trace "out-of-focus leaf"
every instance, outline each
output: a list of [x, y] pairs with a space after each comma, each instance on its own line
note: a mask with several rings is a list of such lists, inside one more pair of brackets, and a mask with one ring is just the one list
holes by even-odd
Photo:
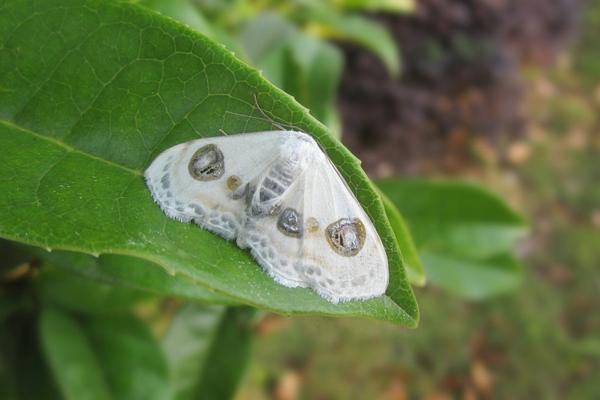
[[391, 76], [398, 76], [401, 69], [401, 57], [399, 49], [390, 33], [380, 24], [361, 15], [343, 14], [317, 3], [311, 2], [306, 8], [307, 16], [307, 20], [310, 21], [309, 29], [314, 30], [318, 34], [326, 37], [349, 41], [364, 47], [377, 55], [386, 67]]
[[525, 235], [526, 227], [522, 218], [499, 197], [475, 185], [457, 181], [435, 181], [415, 179], [391, 179], [378, 180], [377, 184], [396, 206], [408, 221], [418, 248], [439, 251], [447, 251], [467, 257], [484, 258], [503, 252], [511, 250], [516, 240]]
[[245, 370], [248, 360], [252, 335], [254, 310], [244, 307], [229, 308], [219, 307], [205, 307], [194, 305], [185, 305], [175, 316], [163, 342], [163, 346], [168, 357], [172, 373], [177, 400], [200, 399], [231, 399]]
[[42, 355], [35, 320], [32, 314], [21, 314], [4, 323], [0, 323], [0, 399], [13, 400], [36, 400], [40, 399], [55, 400], [62, 399], [45, 361]]
[[169, 274], [161, 267], [151, 262], [138, 258], [108, 254], [95, 257], [79, 253], [59, 251], [47, 252], [37, 249], [35, 254], [47, 261], [57, 268], [63, 269], [87, 278], [113, 285], [142, 290], [163, 296], [173, 296], [201, 302], [221, 304], [238, 304], [238, 303], [222, 295], [216, 293], [186, 277], [175, 277]]
[[58, 269], [51, 265], [45, 264], [36, 280], [36, 286], [45, 303], [50, 303], [66, 309], [88, 313], [95, 313], [108, 314], [128, 312], [134, 305], [150, 297], [149, 293], [134, 289], [115, 286], [82, 277], [62, 269]]
[[415, 4], [414, 0], [328, 0], [340, 9], [362, 11], [396, 13], [405, 13], [413, 11], [415, 8]]
[[263, 61], [271, 53], [285, 46], [291, 38], [297, 34], [296, 28], [290, 23], [274, 12], [264, 12], [245, 24], [239, 35], [239, 39], [246, 53], [254, 65], [260, 68]]
[[[272, 82], [293, 96], [298, 101], [310, 110], [311, 114], [324, 123], [331, 127], [337, 127], [337, 117], [334, 102], [343, 66], [343, 59], [339, 49], [328, 43], [310, 36], [297, 30], [295, 26], [275, 13], [265, 12], [247, 23], [240, 37], [244, 45], [245, 50], [256, 67], [262, 70], [266, 77]], [[339, 130], [334, 132], [339, 135]]]
[[383, 193], [381, 193], [382, 198], [388, 219], [394, 230], [407, 272], [408, 277], [412, 284], [419, 286], [423, 286], [426, 281], [425, 271], [420, 259], [410, 231], [403, 217], [392, 201]]
[[[338, 48], [326, 42], [320, 41], [304, 34], [299, 33], [290, 41], [290, 54], [293, 61], [298, 67], [297, 75], [292, 74], [293, 70], [284, 72], [284, 90], [293, 95], [299, 102], [308, 107], [314, 116], [331, 128], [336, 127], [337, 113], [335, 106], [335, 100], [343, 67], [343, 58]], [[332, 129], [336, 136], [340, 137], [340, 132]], [[294, 87], [296, 90], [287, 90]]]
[[109, 387], [102, 372], [101, 366], [96, 358], [91, 344], [78, 322], [68, 314], [53, 308], [45, 308], [42, 312], [40, 318], [40, 336], [45, 357], [65, 399], [70, 400], [108, 400], [112, 398]]
[[96, 316], [84, 319], [82, 324], [93, 348], [103, 372], [103, 376], [108, 383], [113, 399], [127, 400], [132, 399], [148, 400], [171, 399], [173, 394], [166, 358], [158, 341], [153, 337], [146, 324], [131, 315], [119, 315], [121, 316], [101, 317]]
[[[90, 0], [48, 0], [41, 2], [10, 0], [2, 5], [0, 16], [0, 77], [0, 147], [4, 151], [0, 168], [0, 237], [50, 249], [67, 250], [99, 255], [108, 253], [140, 258], [158, 264], [178, 278], [183, 276], [246, 304], [282, 313], [360, 316], [391, 321], [407, 326], [416, 326], [419, 312], [402, 264], [395, 238], [375, 189], [355, 158], [331, 134], [299, 105], [218, 44], [176, 22], [140, 6], [122, 2]], [[374, 224], [384, 244], [391, 270], [387, 295], [368, 300], [332, 304], [307, 288], [284, 288], [264, 273], [247, 251], [201, 228], [169, 219], [152, 200], [143, 178], [143, 171], [155, 156], [173, 145], [193, 139], [223, 134], [277, 129], [271, 120], [309, 132], [334, 162]]]
[[450, 254], [424, 250], [420, 254], [425, 265], [429, 280], [455, 294], [471, 300], [480, 300], [515, 289], [522, 282], [522, 266], [515, 258], [508, 254], [503, 254], [484, 259], [478, 260], [461, 257], [454, 257]]
[[458, 182], [446, 182], [411, 179], [385, 179], [377, 182], [380, 188], [398, 208], [409, 224], [420, 256], [425, 268], [427, 278], [430, 282], [470, 299], [482, 299], [514, 288], [521, 282], [522, 266], [512, 255], [514, 243], [527, 231], [523, 219], [500, 198], [474, 185]]
[[104, 317], [75, 317], [56, 308], [44, 307], [40, 319], [40, 335], [45, 357], [65, 399], [166, 399], [171, 398], [167, 367], [160, 347], [148, 331], [146, 326], [132, 316]]

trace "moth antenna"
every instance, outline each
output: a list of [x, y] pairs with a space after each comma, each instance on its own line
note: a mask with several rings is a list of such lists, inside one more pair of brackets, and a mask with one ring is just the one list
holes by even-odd
[[228, 135], [222, 128], [219, 128], [219, 132], [225, 136], [229, 136]]
[[260, 106], [258, 102], [256, 94], [253, 94], [255, 105], [256, 107], [266, 120], [276, 127], [281, 130], [288, 130], [290, 127], [297, 131], [304, 132], [300, 128], [294, 125], [291, 125], [287, 124], [283, 125], [276, 121], [265, 112]]

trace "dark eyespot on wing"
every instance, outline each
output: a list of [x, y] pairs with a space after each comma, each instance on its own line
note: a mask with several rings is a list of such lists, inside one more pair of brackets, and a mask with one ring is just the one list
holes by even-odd
[[361, 221], [357, 218], [342, 218], [328, 226], [325, 230], [325, 236], [331, 248], [337, 253], [343, 256], [353, 256], [359, 253], [364, 245], [366, 234], [365, 228]]
[[191, 176], [196, 179], [202, 181], [209, 181], [219, 179], [224, 173], [225, 169], [223, 152], [214, 144], [208, 144], [197, 150], [192, 157], [188, 165], [188, 169]]
[[288, 236], [298, 238], [302, 236], [303, 229], [302, 222], [302, 218], [301, 214], [292, 208], [285, 208], [281, 213], [278, 218], [277, 223], [277, 227], [279, 231]]

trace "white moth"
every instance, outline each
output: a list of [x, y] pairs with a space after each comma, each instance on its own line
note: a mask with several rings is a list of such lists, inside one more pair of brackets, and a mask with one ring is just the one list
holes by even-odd
[[333, 303], [357, 299], [367, 299], [384, 294], [388, 283], [388, 261], [383, 245], [372, 223], [332, 163], [314, 140], [307, 134], [294, 131], [267, 131], [193, 140], [170, 148], [159, 155], [145, 172], [146, 182], [155, 201], [169, 217], [185, 222], [192, 222], [229, 240], [235, 239], [239, 248], [248, 248], [256, 260], [275, 281], [287, 287], [310, 287], [323, 297]]

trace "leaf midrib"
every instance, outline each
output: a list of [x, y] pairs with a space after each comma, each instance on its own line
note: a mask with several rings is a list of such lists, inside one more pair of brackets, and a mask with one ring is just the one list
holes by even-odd
[[80, 149], [67, 144], [60, 140], [38, 133], [7, 120], [1, 118], [0, 123], [10, 127], [15, 128], [25, 133], [58, 146], [64, 149], [69, 153], [81, 154], [82, 155], [128, 172], [129, 173], [136, 176], [143, 176], [142, 170], [133, 169], [84, 151]]

